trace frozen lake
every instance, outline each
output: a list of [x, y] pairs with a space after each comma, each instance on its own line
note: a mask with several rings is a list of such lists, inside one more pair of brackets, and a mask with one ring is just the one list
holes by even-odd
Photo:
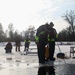
[[[50, 73], [50, 71], [54, 73], [55, 71], [55, 75], [75, 75], [75, 70], [74, 72], [75, 68], [75, 59], [70, 58], [68, 59], [62, 60], [64, 59], [57, 59], [57, 57], [55, 63], [54, 61], [54, 66], [53, 67], [49, 66], [51, 67], [45, 67], [39, 68], [37, 53], [37, 49], [29, 50], [28, 54], [26, 55], [22, 55], [18, 52], [15, 51], [15, 46], [13, 46], [12, 53], [10, 54], [6, 54], [4, 49], [5, 45], [5, 43], [0, 43], [0, 75], [38, 75], [44, 74], [42, 73], [43, 71], [45, 75], [46, 75], [45, 72], [44, 71], [47, 69], [49, 70]], [[62, 52], [64, 52], [67, 57], [71, 56], [70, 55], [70, 51], [69, 53], [70, 50], [70, 46], [75, 46], [73, 45], [59, 45], [60, 48]], [[60, 52], [59, 51], [58, 45], [56, 45], [55, 50], [55, 56], [56, 58], [56, 54]], [[36, 46], [33, 42], [30, 46], [30, 48], [36, 48]], [[23, 52], [24, 48], [23, 44], [21, 47], [21, 52]]]

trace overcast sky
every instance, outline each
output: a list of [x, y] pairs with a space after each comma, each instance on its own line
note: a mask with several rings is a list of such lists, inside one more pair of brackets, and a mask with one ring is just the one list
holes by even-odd
[[5, 30], [7, 29], [9, 24], [12, 23], [13, 23], [14, 30], [15, 29], [16, 29], [20, 31], [26, 30], [30, 25], [34, 26], [36, 29], [41, 25], [47, 23], [45, 22], [51, 23], [49, 22], [53, 21], [55, 25], [54, 28], [56, 28], [57, 32], [61, 31], [62, 29], [67, 27], [68, 25], [63, 19], [61, 16], [65, 13], [66, 13], [67, 9], [68, 11], [73, 10], [75, 10], [75, 0], [0, 0], [0, 24], [1, 22], [4, 29]]

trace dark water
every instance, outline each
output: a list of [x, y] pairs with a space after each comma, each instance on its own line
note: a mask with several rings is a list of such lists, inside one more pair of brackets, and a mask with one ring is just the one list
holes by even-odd
[[66, 64], [58, 66], [54, 66], [50, 67], [52, 66], [48, 67], [50, 66], [46, 67], [48, 66], [44, 67], [40, 67], [38, 70], [38, 74], [36, 75], [75, 75], [75, 64]]
[[56, 75], [75, 75], [75, 64], [63, 64], [65, 65], [57, 66], [56, 65], [55, 72], [56, 70]]
[[38, 75], [55, 75], [55, 71], [54, 67], [40, 67], [38, 70]]

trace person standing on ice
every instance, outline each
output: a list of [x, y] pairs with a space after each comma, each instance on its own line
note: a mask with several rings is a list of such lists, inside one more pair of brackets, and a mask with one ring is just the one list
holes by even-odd
[[53, 22], [49, 22], [51, 23], [44, 29], [47, 31], [47, 35], [49, 47], [49, 58], [52, 62], [53, 61], [55, 60], [54, 56], [55, 48], [55, 41], [57, 40], [58, 36], [57, 32], [55, 28], [52, 27], [54, 26]]
[[20, 51], [21, 39], [19, 34], [17, 37], [16, 35], [15, 42], [16, 48], [16, 52], [19, 51], [20, 53]]
[[57, 40], [58, 34], [57, 36], [57, 32], [53, 27], [54, 25], [52, 21], [50, 24], [46, 23], [45, 25], [42, 25], [37, 29], [36, 36], [35, 38], [38, 50], [38, 54], [39, 62], [40, 63], [44, 64], [45, 62], [45, 47], [48, 43], [49, 47], [49, 59], [50, 61], [54, 61], [55, 60], [54, 56], [55, 46], [55, 41]]
[[25, 43], [25, 47], [24, 51], [28, 51], [29, 49], [30, 41], [30, 37], [29, 39], [28, 35], [24, 41]]

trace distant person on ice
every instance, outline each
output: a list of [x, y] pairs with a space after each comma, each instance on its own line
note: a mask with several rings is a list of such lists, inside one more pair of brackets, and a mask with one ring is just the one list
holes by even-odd
[[28, 35], [24, 41], [25, 43], [25, 47], [24, 51], [28, 51], [29, 49], [30, 41], [30, 37], [29, 39]]
[[19, 51], [20, 53], [20, 51], [21, 39], [19, 34], [15, 39], [16, 51], [16, 52]]
[[58, 34], [57, 36], [57, 32], [53, 27], [54, 25], [52, 21], [50, 24], [46, 23], [45, 25], [41, 25], [37, 30], [36, 37], [35, 38], [38, 50], [38, 54], [39, 62], [40, 63], [44, 64], [45, 62], [45, 47], [48, 43], [49, 47], [49, 59], [48, 57], [49, 61], [54, 61], [55, 60], [54, 56], [55, 46], [55, 41], [57, 40]]
[[6, 45], [5, 49], [5, 53], [12, 53], [12, 43], [9, 41]]

